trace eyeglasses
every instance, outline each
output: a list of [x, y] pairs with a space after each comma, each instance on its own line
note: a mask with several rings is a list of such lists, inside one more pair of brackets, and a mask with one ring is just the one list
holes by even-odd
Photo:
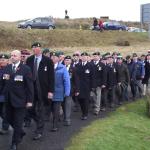
[[73, 54], [73, 56], [79, 56], [79, 54]]
[[20, 57], [24, 58], [27, 56], [23, 55]]

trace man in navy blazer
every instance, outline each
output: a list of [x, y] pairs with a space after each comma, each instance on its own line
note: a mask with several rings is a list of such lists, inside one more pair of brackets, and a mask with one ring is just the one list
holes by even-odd
[[32, 106], [33, 96], [33, 88], [32, 75], [31, 71], [29, 67], [21, 63], [21, 52], [17, 50], [15, 50], [11, 52], [11, 61], [12, 63], [7, 66], [6, 67], [4, 70], [3, 77], [3, 81], [2, 83], [4, 88], [3, 89], [3, 94], [5, 95], [6, 103], [6, 118], [11, 126], [12, 126], [14, 130], [12, 138], [12, 141], [11, 150], [15, 150], [17, 149], [17, 145], [21, 142], [23, 137], [25, 134], [25, 133], [22, 128], [23, 123], [25, 114], [25, 111], [27, 107], [31, 107]]

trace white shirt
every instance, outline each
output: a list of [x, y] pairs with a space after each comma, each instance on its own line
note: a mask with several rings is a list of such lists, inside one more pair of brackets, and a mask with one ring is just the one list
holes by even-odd
[[86, 62], [82, 62], [82, 66], [85, 66], [87, 64], [87, 60]]
[[12, 63], [12, 70], [15, 65], [15, 72], [16, 70], [20, 64], [20, 61], [16, 63], [17, 64]]
[[99, 62], [99, 59], [98, 61], [94, 61], [94, 63], [96, 66]]
[[66, 66], [67, 70], [68, 71], [69, 71], [70, 65]]
[[37, 70], [38, 70], [40, 62], [41, 62], [42, 58], [42, 54], [38, 56], [35, 56], [35, 60], [37, 57]]
[[58, 63], [54, 64], [54, 69], [56, 69], [58, 65]]

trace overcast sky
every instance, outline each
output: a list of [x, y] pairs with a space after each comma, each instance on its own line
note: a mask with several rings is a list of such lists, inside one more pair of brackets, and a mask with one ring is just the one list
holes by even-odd
[[133, 21], [140, 21], [140, 6], [141, 4], [150, 3], [150, 0], [1, 0], [0, 3], [0, 21], [14, 21], [32, 18], [37, 17], [48, 16], [52, 16], [55, 18], [64, 18], [65, 14], [65, 9], [69, 10], [68, 11], [68, 15], [72, 18], [79, 18], [92, 17], [109, 16], [109, 18], [114, 20]]

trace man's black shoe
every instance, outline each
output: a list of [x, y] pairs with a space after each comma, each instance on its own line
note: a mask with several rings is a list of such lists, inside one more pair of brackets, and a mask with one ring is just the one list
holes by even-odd
[[29, 121], [25, 121], [24, 127], [30, 127], [31, 126], [31, 122]]
[[27, 134], [24, 132], [22, 132], [21, 137], [21, 142], [23, 139], [23, 137]]
[[70, 126], [71, 124], [71, 122], [64, 122], [64, 126]]
[[12, 144], [10, 148], [10, 150], [17, 150], [17, 145], [16, 144]]
[[87, 120], [87, 116], [83, 116], [82, 115], [81, 120]]
[[1, 129], [0, 131], [0, 135], [3, 135], [8, 134], [9, 131], [7, 130]]
[[36, 134], [34, 138], [33, 136], [33, 140], [40, 140], [42, 138], [42, 134]]
[[56, 128], [52, 128], [51, 131], [52, 132], [57, 132], [58, 130], [58, 128], [54, 127]]

